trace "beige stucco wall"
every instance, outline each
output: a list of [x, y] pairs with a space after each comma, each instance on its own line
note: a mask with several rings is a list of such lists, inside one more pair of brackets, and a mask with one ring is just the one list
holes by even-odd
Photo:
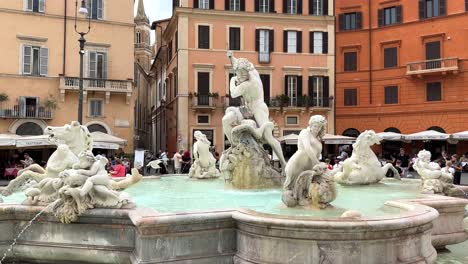
[[[66, 53], [65, 73], [63, 70], [64, 46], [64, 1], [46, 0], [45, 13], [38, 13], [23, 11], [23, 0], [0, 1], [0, 32], [2, 32], [2, 58], [0, 62], [0, 92], [5, 92], [11, 98], [5, 104], [12, 106], [16, 104], [19, 96], [32, 96], [44, 99], [50, 96], [54, 97], [59, 103], [52, 120], [44, 120], [48, 124], [57, 126], [77, 119], [77, 92], [66, 91], [64, 103], [59, 99], [59, 75], [63, 74], [70, 77], [79, 77], [79, 36], [74, 30], [74, 19], [75, 7], [74, 2], [68, 0], [67, 14]], [[107, 65], [108, 79], [123, 80], [133, 80], [134, 41], [133, 0], [104, 0], [104, 20], [91, 20], [91, 32], [85, 36], [88, 44], [85, 49], [97, 49], [106, 51], [108, 60]], [[129, 143], [124, 151], [133, 152], [133, 98], [127, 105], [126, 94], [111, 92], [109, 103], [103, 106], [104, 110], [102, 118], [88, 118], [88, 103], [84, 104], [83, 123], [94, 122], [104, 122], [110, 129], [113, 135], [127, 139]], [[21, 43], [28, 43], [49, 48], [48, 67], [48, 77], [21, 76]], [[14, 119], [1, 119], [0, 124], [0, 134], [7, 131]], [[98, 98], [105, 98], [104, 92], [88, 92], [87, 99]], [[88, 22], [81, 17], [78, 23], [78, 30], [83, 31], [87, 30]], [[120, 119], [129, 124], [128, 127], [115, 126]], [[87, 56], [84, 57], [84, 74], [86, 78], [86, 66]], [[25, 40], [24, 36], [31, 40]]]

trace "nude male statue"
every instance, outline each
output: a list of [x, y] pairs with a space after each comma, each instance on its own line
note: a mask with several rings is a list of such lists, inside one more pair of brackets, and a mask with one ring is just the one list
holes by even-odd
[[[263, 84], [262, 83], [259, 74], [252, 64], [246, 59], [242, 58], [238, 59], [234, 57], [231, 51], [228, 51], [227, 55], [231, 62], [233, 69], [236, 74], [230, 81], [230, 94], [232, 98], [236, 98], [240, 96], [244, 99], [244, 106], [248, 112], [252, 113], [254, 119], [259, 127], [264, 127], [263, 134], [263, 140], [271, 146], [274, 152], [280, 161], [282, 168], [285, 168], [286, 164], [280, 144], [273, 136], [272, 130], [272, 126], [265, 126], [265, 124], [270, 123], [268, 106], [264, 102]], [[223, 118], [223, 125], [224, 131], [229, 141], [232, 143], [231, 138], [231, 130], [236, 124], [231, 121], [236, 120], [238, 115], [241, 115], [239, 108], [234, 107], [230, 107], [226, 110], [226, 114]]]

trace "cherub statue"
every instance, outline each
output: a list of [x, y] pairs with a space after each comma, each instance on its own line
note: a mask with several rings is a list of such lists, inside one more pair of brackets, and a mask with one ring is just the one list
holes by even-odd
[[201, 178], [215, 178], [220, 176], [220, 172], [216, 167], [216, 160], [210, 151], [210, 147], [211, 143], [210, 142], [203, 133], [199, 131], [195, 131], [194, 136], [197, 141], [194, 144], [193, 149], [193, 153], [194, 163], [190, 169], [189, 174], [190, 177]]
[[283, 168], [286, 164], [280, 144], [273, 136], [273, 124], [269, 125], [265, 125], [270, 122], [269, 117], [269, 112], [268, 107], [264, 101], [263, 85], [259, 74], [253, 65], [246, 59], [242, 58], [238, 59], [234, 57], [231, 51], [228, 51], [227, 55], [237, 76], [231, 77], [229, 90], [232, 98], [236, 98], [242, 96], [244, 103], [243, 107], [246, 113], [245, 115], [242, 114], [240, 109], [236, 107], [230, 107], [226, 110], [226, 114], [223, 118], [223, 127], [227, 138], [232, 144], [232, 136], [231, 131], [235, 125], [233, 120], [239, 120], [238, 116], [252, 115], [257, 124], [257, 127], [262, 128], [263, 135], [262, 139], [271, 146], [279, 160]]
[[107, 158], [100, 155], [97, 155], [94, 162], [89, 170], [85, 169], [79, 169], [76, 173], [89, 177], [82, 186], [80, 190], [80, 196], [83, 197], [88, 194], [91, 189], [92, 189], [94, 185], [98, 185], [109, 186], [110, 182], [110, 178], [107, 172], [105, 167], [108, 162]]
[[421, 177], [422, 181], [422, 192], [430, 194], [439, 193], [448, 194], [450, 191], [450, 189], [457, 188], [452, 184], [453, 180], [453, 176], [449, 173], [443, 172], [440, 167], [436, 163], [435, 167], [430, 161], [431, 157], [431, 153], [426, 150], [421, 150], [418, 154], [415, 162], [413, 165], [413, 167], [418, 173]]

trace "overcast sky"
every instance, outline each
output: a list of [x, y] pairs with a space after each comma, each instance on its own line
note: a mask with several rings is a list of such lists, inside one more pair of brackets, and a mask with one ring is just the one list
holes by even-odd
[[[147, 15], [149, 16], [150, 24], [154, 21], [168, 18], [171, 16], [172, 12], [172, 0], [144, 0], [145, 10]], [[136, 14], [137, 10], [138, 0], [136, 0], [134, 9]], [[151, 34], [152, 40], [153, 43], [154, 41], [154, 34]]]

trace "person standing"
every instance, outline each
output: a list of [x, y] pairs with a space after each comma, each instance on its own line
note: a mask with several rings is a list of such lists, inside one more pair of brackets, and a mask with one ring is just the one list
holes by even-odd
[[181, 174], [182, 156], [183, 150], [179, 150], [179, 151], [175, 153], [173, 157], [174, 167], [174, 173], [177, 174]]
[[399, 160], [401, 163], [400, 167], [402, 171], [401, 176], [403, 177], [407, 177], [409, 162], [409, 155], [406, 154], [404, 148], [400, 148], [400, 152], [396, 158], [397, 162]]
[[126, 175], [126, 169], [124, 165], [123, 166], [121, 160], [117, 158], [115, 161], [116, 164], [110, 172], [110, 173], [112, 176], [113, 177], [125, 177]]
[[454, 178], [453, 183], [456, 185], [460, 185], [462, 168], [461, 162], [459, 161], [458, 156], [457, 154], [453, 154], [451, 157], [452, 167], [455, 171], [454, 174]]

